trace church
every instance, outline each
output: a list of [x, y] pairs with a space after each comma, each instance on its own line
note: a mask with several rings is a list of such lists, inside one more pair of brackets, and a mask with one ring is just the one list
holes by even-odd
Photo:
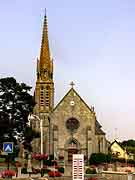
[[[93, 107], [88, 105], [81, 97], [74, 87], [74, 83], [71, 81], [71, 87], [69, 90], [56, 106], [54, 106], [54, 89], [55, 84], [53, 80], [53, 61], [51, 58], [49, 46], [48, 29], [47, 16], [45, 15], [44, 19], [43, 28], [42, 39], [41, 43], [40, 56], [37, 60], [37, 76], [34, 94], [36, 104], [33, 113], [35, 118], [31, 122], [34, 129], [40, 132], [42, 129], [41, 135], [43, 136], [40, 138], [34, 139], [32, 143], [33, 148], [33, 152], [39, 152], [46, 153], [50, 155], [54, 154], [57, 159], [63, 158], [65, 164], [72, 163], [72, 154], [84, 154], [85, 159], [89, 159], [90, 155], [93, 153], [100, 153], [98, 152], [106, 153], [108, 152], [107, 139], [106, 141], [105, 133], [102, 129], [102, 127], [98, 121], [97, 122], [96, 114]], [[42, 120], [42, 128], [40, 123]]]

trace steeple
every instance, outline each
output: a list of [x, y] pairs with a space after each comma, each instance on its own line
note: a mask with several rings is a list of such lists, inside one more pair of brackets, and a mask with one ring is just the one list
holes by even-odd
[[50, 63], [50, 52], [49, 47], [48, 32], [47, 17], [46, 12], [46, 8], [45, 11], [44, 22], [43, 27], [42, 40], [41, 44], [40, 57], [40, 68], [50, 68], [48, 67]]
[[53, 72], [53, 61], [50, 56], [49, 42], [48, 33], [48, 28], [47, 21], [46, 10], [45, 13], [43, 26], [43, 30], [41, 43], [40, 56], [38, 60], [37, 58], [37, 77], [35, 93], [35, 98], [36, 106], [35, 111], [39, 112], [49, 112], [53, 109], [54, 105], [54, 91]]

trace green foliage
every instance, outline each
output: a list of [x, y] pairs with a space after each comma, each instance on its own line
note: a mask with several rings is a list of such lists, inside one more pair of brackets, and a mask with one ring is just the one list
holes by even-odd
[[112, 158], [111, 162], [114, 163], [114, 162], [127, 163], [135, 165], [135, 160], [131, 159], [124, 160], [126, 159], [124, 158], [118, 158], [114, 157], [116, 158]]
[[51, 171], [51, 170], [46, 168], [44, 169], [43, 170], [43, 174], [49, 174], [47, 173]]
[[49, 159], [43, 161], [44, 165], [49, 166], [53, 166], [55, 162], [54, 159], [54, 155], [49, 155]]
[[27, 174], [27, 168], [22, 168], [21, 171], [21, 173], [26, 174]]
[[129, 140], [128, 140], [121, 142], [121, 146], [122, 145], [125, 147], [130, 146], [131, 147], [135, 147], [135, 140], [131, 140], [133, 139]]
[[44, 165], [49, 166], [55, 166], [53, 165], [57, 166], [58, 165], [57, 160], [54, 160], [54, 155], [50, 155], [49, 158], [50, 159], [43, 160]]
[[125, 163], [125, 161], [126, 163], [125, 158], [123, 158], [113, 157], [112, 159], [112, 163], [116, 162]]
[[29, 93], [31, 89], [32, 88], [23, 83], [19, 83], [12, 77], [8, 77], [6, 78], [1, 78], [0, 81], [0, 138], [0, 149], [2, 149], [3, 142], [9, 141], [14, 142], [14, 145], [17, 145], [16, 138], [14, 137], [18, 137], [19, 139], [23, 139], [26, 134], [23, 133], [25, 133], [25, 129], [28, 125], [28, 116], [31, 111], [32, 113], [33, 108], [35, 104], [33, 100], [33, 97]]
[[111, 154], [107, 154], [107, 155], [103, 153], [93, 153], [90, 158], [89, 160], [89, 164], [94, 164], [95, 165], [103, 163], [107, 163], [111, 162]]
[[87, 168], [85, 173], [88, 174], [93, 174], [92, 171], [93, 173], [92, 169], [88, 168]]
[[110, 163], [112, 159], [112, 155], [109, 153], [110, 154], [105, 154], [106, 158], [106, 162], [109, 163]]
[[50, 160], [43, 160], [44, 165], [48, 166], [52, 166], [52, 160], [48, 159]]
[[13, 153], [8, 153], [8, 155], [5, 155], [1, 154], [0, 157], [0, 162], [4, 162], [5, 161], [6, 162], [10, 162], [14, 163], [15, 161], [15, 157], [19, 156], [18, 155], [19, 150], [18, 147], [14, 146], [13, 149]]
[[40, 137], [40, 133], [35, 131], [35, 130], [32, 129], [32, 127], [26, 127], [24, 131], [24, 135], [25, 139], [24, 137], [24, 143], [23, 144], [25, 149], [27, 149], [30, 153], [32, 150], [32, 148], [31, 143], [34, 137], [35, 138], [39, 138]]
[[64, 168], [63, 167], [59, 167], [58, 170], [60, 173], [64, 173]]
[[120, 142], [121, 146], [126, 149], [127, 152], [130, 153], [134, 154], [134, 159], [135, 157], [135, 140], [131, 139], [130, 140], [126, 140], [122, 142]]
[[135, 147], [131, 146], [127, 146], [126, 149], [127, 151], [133, 154], [135, 154]]
[[6, 159], [4, 158], [0, 158], [0, 163], [5, 162]]
[[96, 169], [92, 168], [87, 168], [85, 173], [88, 174], [96, 174]]
[[135, 155], [135, 140], [131, 139], [130, 140], [126, 140], [122, 142], [120, 142], [121, 146], [123, 146], [126, 150], [126, 151]]
[[40, 137], [40, 133], [35, 131], [33, 131], [32, 127], [26, 127], [24, 133], [24, 135], [28, 142], [29, 141], [32, 142], [30, 141], [34, 138], [39, 138]]
[[127, 163], [132, 164], [134, 164], [135, 166], [135, 160], [131, 159], [127, 160]]
[[54, 155], [52, 154], [50, 155], [49, 156], [49, 160], [54, 160]]

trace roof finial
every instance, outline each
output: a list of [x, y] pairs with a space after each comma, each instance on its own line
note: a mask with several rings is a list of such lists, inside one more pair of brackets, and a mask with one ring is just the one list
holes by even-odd
[[45, 7], [45, 16], [47, 16], [46, 13], [47, 15], [47, 11]]
[[73, 81], [71, 81], [70, 86], [71, 84], [71, 88], [75, 87], [73, 86], [75, 85]]

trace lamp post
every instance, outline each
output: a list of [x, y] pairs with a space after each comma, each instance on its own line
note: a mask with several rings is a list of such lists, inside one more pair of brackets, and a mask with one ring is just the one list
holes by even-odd
[[50, 134], [50, 117], [48, 116], [49, 128], [48, 127], [49, 131], [49, 152], [48, 153], [50, 157], [50, 137], [51, 139]]
[[[29, 121], [35, 119], [35, 118], [39, 120], [40, 124], [40, 128], [41, 140], [41, 145], [40, 143], [41, 150], [40, 148], [41, 152], [40, 150], [41, 154], [43, 154], [43, 120], [41, 119], [36, 115], [30, 114], [32, 115], [29, 115], [28, 119]], [[43, 167], [43, 160], [41, 160], [41, 170]]]

